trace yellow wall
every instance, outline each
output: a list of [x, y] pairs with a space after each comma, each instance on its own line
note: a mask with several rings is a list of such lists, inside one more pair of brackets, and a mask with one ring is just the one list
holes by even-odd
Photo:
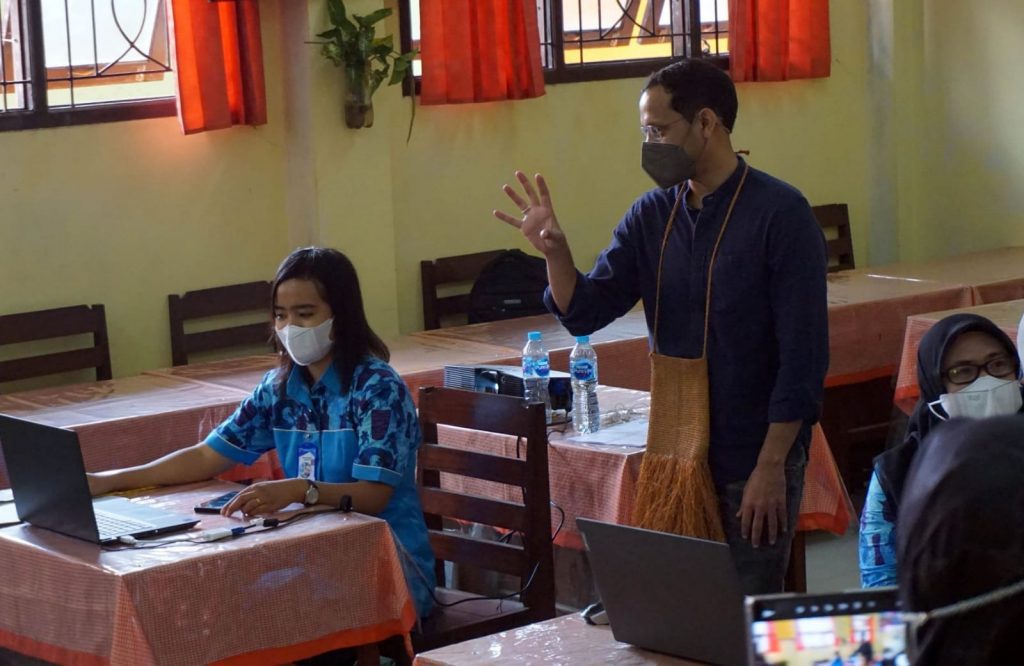
[[990, 0], [966, 3], [956, 0], [911, 0], [918, 10], [921, 55], [918, 116], [912, 120], [922, 126], [918, 143], [908, 160], [916, 172], [917, 187], [910, 193], [916, 213], [900, 220], [905, 228], [901, 240], [907, 259], [925, 258], [1001, 246], [1024, 244], [1024, 139], [1024, 91], [1020, 84], [1020, 63], [1024, 50], [1019, 34], [1024, 21], [1024, 3], [1014, 0]]
[[[370, 321], [385, 337], [421, 327], [419, 260], [500, 247], [525, 247], [515, 231], [491, 217], [493, 207], [509, 207], [500, 189], [516, 168], [545, 173], [580, 268], [588, 268], [629, 202], [651, 185], [639, 166], [637, 99], [642, 79], [549, 86], [545, 97], [520, 102], [418, 108], [411, 143], [404, 141], [410, 108], [396, 86], [377, 92], [375, 127], [356, 131], [343, 127], [339, 73], [304, 41], [325, 25], [323, 1], [302, 3], [262, 0], [270, 124], [257, 129], [240, 128], [184, 137], [173, 118], [0, 134], [0, 279], [5, 286], [0, 313], [86, 302], [107, 304], [116, 375], [130, 374], [169, 363], [165, 294], [268, 277], [288, 250], [310, 242], [336, 246], [350, 254], [360, 271]], [[751, 150], [750, 163], [799, 187], [812, 203], [849, 203], [858, 264], [926, 257], [1022, 241], [1020, 177], [1024, 171], [1023, 131], [1013, 69], [1021, 48], [1013, 28], [1024, 20], [1024, 5], [1011, 0], [964, 4], [955, 0], [832, 0], [832, 76], [821, 80], [739, 85], [740, 107], [734, 146]], [[350, 10], [363, 14], [394, 0], [349, 0]]]
[[[0, 312], [9, 313], [84, 303], [103, 303], [106, 307], [114, 372], [118, 375], [133, 374], [149, 368], [171, 365], [166, 301], [167, 293], [269, 277], [286, 248], [283, 209], [280, 85], [275, 66], [268, 68], [269, 124], [260, 129], [243, 128], [183, 137], [175, 118], [0, 133]], [[271, 13], [265, 24], [268, 62], [277, 62], [276, 24]]]

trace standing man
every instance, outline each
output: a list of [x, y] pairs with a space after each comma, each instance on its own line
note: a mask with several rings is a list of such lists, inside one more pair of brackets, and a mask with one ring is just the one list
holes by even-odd
[[[672, 64], [653, 74], [646, 83], [639, 101], [643, 169], [659, 185], [636, 200], [614, 230], [612, 241], [586, 276], [576, 270], [567, 239], [557, 221], [546, 182], [539, 174], [533, 182], [521, 172], [515, 172], [523, 193], [507, 185], [503, 189], [520, 211], [519, 218], [496, 210], [495, 216], [518, 229], [546, 258], [550, 285], [545, 297], [548, 307], [574, 335], [592, 334], [629, 310], [642, 298], [650, 336], [660, 354], [689, 359], [701, 357], [705, 337], [705, 304], [712, 253], [725, 219], [730, 219], [714, 260], [706, 347], [710, 418], [709, 464], [723, 526], [746, 595], [781, 591], [802, 493], [811, 426], [818, 419], [828, 361], [826, 274], [827, 260], [824, 237], [805, 198], [794, 187], [748, 166], [734, 151], [730, 138], [738, 108], [734, 84], [724, 71], [704, 60], [692, 59]], [[659, 297], [661, 308], [655, 332], [655, 310]], [[656, 295], [659, 266], [662, 274], [660, 296]]]

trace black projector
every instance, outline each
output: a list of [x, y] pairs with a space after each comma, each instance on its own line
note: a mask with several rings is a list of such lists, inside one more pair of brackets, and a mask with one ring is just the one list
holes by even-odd
[[[524, 389], [521, 367], [510, 365], [446, 365], [444, 369], [443, 383], [445, 387], [461, 389], [519, 397], [523, 397]], [[548, 389], [552, 410], [564, 410], [567, 414], [572, 408], [572, 391], [570, 375], [565, 372], [550, 370]]]

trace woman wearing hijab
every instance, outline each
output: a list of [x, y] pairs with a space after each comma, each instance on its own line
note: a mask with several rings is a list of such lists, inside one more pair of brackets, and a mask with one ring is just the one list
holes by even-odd
[[930, 430], [938, 423], [952, 417], [978, 418], [1013, 414], [1021, 410], [1020, 362], [1012, 341], [999, 327], [986, 318], [971, 314], [958, 314], [941, 319], [923, 337], [919, 345], [917, 372], [920, 397], [911, 415], [903, 443], [876, 457], [874, 469], [861, 517], [859, 540], [859, 559], [862, 587], [896, 585], [897, 566], [896, 547], [896, 517], [907, 471]]
[[916, 665], [945, 664], [1011, 664], [1024, 662], [1020, 637], [1024, 622], [1024, 467], [1024, 417], [1014, 416], [974, 421], [960, 419], [940, 426], [924, 441], [927, 454], [915, 456], [907, 476], [899, 514], [898, 556], [900, 597], [903, 610], [917, 613], [908, 633], [911, 661]]

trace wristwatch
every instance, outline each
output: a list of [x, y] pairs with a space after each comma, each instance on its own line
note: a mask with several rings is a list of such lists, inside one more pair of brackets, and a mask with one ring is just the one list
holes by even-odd
[[306, 506], [312, 506], [318, 503], [320, 494], [319, 489], [316, 483], [307, 479], [308, 486], [305, 493], [303, 504]]

